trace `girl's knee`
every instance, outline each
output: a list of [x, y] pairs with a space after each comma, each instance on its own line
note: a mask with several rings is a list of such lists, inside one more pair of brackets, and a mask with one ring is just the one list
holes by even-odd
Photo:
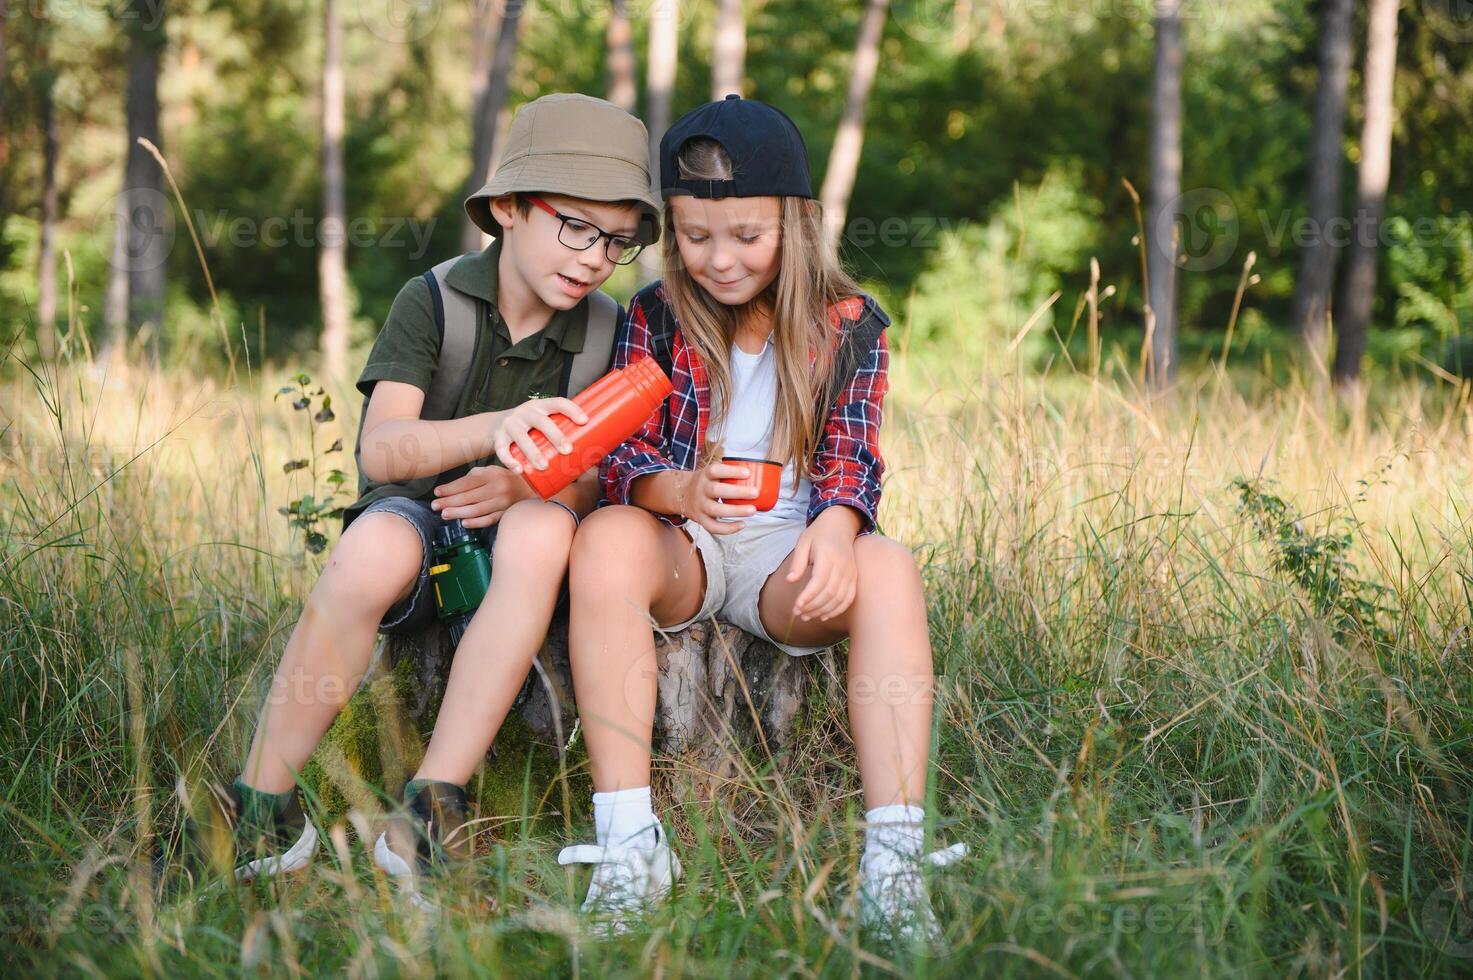
[[855, 542], [855, 556], [861, 587], [867, 582], [877, 588], [897, 589], [920, 585], [919, 569], [910, 550], [898, 541], [877, 534], [861, 535]]
[[614, 596], [643, 605], [654, 600], [661, 587], [662, 576], [668, 574], [669, 563], [662, 546], [660, 521], [648, 512], [632, 506], [617, 505], [599, 509], [584, 520], [574, 539], [569, 572], [569, 586], [575, 607]]
[[598, 509], [584, 519], [573, 541], [572, 558], [574, 567], [594, 565], [605, 568], [612, 562], [625, 563], [642, 559], [652, 561], [657, 547], [656, 518], [640, 508], [626, 505], [615, 505]]

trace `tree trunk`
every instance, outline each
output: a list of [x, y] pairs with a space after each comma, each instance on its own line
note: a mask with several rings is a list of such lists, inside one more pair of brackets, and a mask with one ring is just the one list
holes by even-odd
[[41, 107], [41, 123], [43, 134], [42, 193], [42, 214], [38, 253], [38, 279], [36, 312], [38, 349], [41, 357], [48, 360], [56, 356], [57, 350], [57, 324], [58, 293], [55, 248], [55, 232], [58, 219], [58, 193], [56, 173], [59, 144], [54, 102], [48, 85]]
[[744, 80], [746, 45], [746, 29], [742, 0], [718, 0], [717, 20], [715, 30], [713, 57], [713, 78], [712, 101], [721, 100], [729, 93], [744, 94]]
[[128, 284], [129, 196], [125, 188], [114, 197], [114, 224], [108, 272], [107, 287], [103, 311], [104, 335], [99, 351], [99, 359], [106, 360], [123, 354], [126, 350], [128, 314]]
[[862, 149], [866, 108], [878, 65], [878, 50], [884, 27], [889, 0], [869, 0], [861, 24], [846, 99], [846, 105], [829, 159], [820, 194], [824, 218], [825, 245], [832, 255], [837, 255], [847, 217], [847, 209], [856, 178]]
[[346, 370], [350, 325], [349, 292], [346, 268], [346, 218], [343, 147], [344, 127], [344, 83], [342, 61], [342, 29], [336, 0], [324, 0], [324, 39], [321, 88], [322, 96], [321, 139], [323, 196], [323, 209], [318, 257], [319, 291], [323, 322], [320, 344], [325, 378], [331, 383], [337, 382]]
[[125, 170], [128, 288], [128, 325], [134, 335], [146, 332], [151, 360], [156, 368], [162, 360], [166, 261], [173, 239], [165, 232], [173, 216], [163, 192], [163, 172], [155, 159], [138, 141], [145, 138], [162, 152], [164, 148], [159, 125], [158, 83], [160, 58], [166, 39], [163, 7], [155, 9], [150, 0], [131, 0], [128, 11], [129, 63], [126, 103], [128, 146]]
[[329, 382], [337, 382], [348, 369], [348, 207], [343, 189], [343, 26], [337, 14], [337, 0], [323, 0], [323, 169], [323, 231], [317, 253], [317, 295], [323, 305], [323, 374]]
[[1365, 67], [1365, 107], [1362, 133], [1356, 209], [1352, 221], [1353, 234], [1340, 303], [1333, 375], [1336, 386], [1344, 390], [1356, 386], [1376, 292], [1379, 228], [1389, 181], [1394, 117], [1394, 80], [1396, 59], [1399, 0], [1372, 0], [1368, 20], [1368, 37]]
[[[490, 64], [486, 82], [474, 106], [472, 121], [472, 162], [463, 197], [468, 197], [480, 189], [490, 177], [501, 114], [509, 93], [510, 79], [518, 47], [522, 16], [528, 0], [506, 0], [497, 33], [495, 52]], [[467, 216], [463, 220], [461, 238], [461, 252], [477, 251], [483, 247], [483, 233]]]
[[1293, 322], [1311, 363], [1321, 376], [1328, 371], [1329, 315], [1337, 253], [1326, 232], [1343, 211], [1341, 202], [1344, 128], [1348, 79], [1352, 56], [1351, 30], [1353, 15], [1353, 0], [1324, 0], [1321, 24], [1319, 75], [1317, 83], [1309, 173], [1308, 216], [1314, 237], [1304, 246], [1295, 296]]
[[[698, 623], [677, 634], [655, 636], [658, 669], [655, 738], [664, 754], [684, 757], [715, 786], [734, 774], [737, 761], [751, 746], [770, 754], [790, 744], [797, 713], [816, 679], [839, 680], [832, 649], [811, 657], [795, 658], [731, 625]], [[525, 722], [541, 741], [561, 745], [568, 743], [577, 717], [569, 656], [566, 606], [559, 606], [538, 660], [530, 695], [520, 709]], [[392, 671], [401, 660], [410, 660], [415, 696], [404, 708], [422, 730], [430, 727], [443, 697], [453, 656], [447, 631], [437, 624], [417, 637], [383, 637], [379, 666]], [[844, 700], [842, 683], [825, 685], [835, 702]]]
[[[676, 77], [678, 50], [678, 0], [653, 0], [650, 11], [650, 23], [645, 122], [648, 128], [651, 168], [657, 190], [661, 185], [665, 175], [659, 173], [659, 150], [660, 142], [671, 121], [674, 82]], [[647, 281], [659, 277], [661, 249], [644, 249], [638, 260], [642, 279]]]
[[612, 0], [610, 7], [610, 18], [606, 36], [608, 87], [608, 101], [631, 113], [635, 113], [637, 93], [631, 24], [628, 19], [625, 0]]
[[992, 9], [988, 24], [988, 34], [994, 38], [1001, 38], [1006, 32], [1008, 9], [1008, 0], [994, 0]]
[[974, 13], [972, 0], [954, 0], [952, 12], [952, 34], [951, 45], [953, 54], [960, 55], [970, 47], [973, 33], [972, 22]]
[[[8, 79], [8, 27], [9, 23], [8, 0], [0, 0], [0, 79]], [[7, 107], [6, 100], [0, 98], [0, 171], [4, 170], [9, 161], [9, 136]], [[0, 208], [4, 208], [7, 198], [3, 186], [0, 186]], [[0, 210], [0, 226], [3, 226], [4, 213]]]
[[1151, 233], [1148, 240], [1147, 381], [1156, 392], [1165, 388], [1176, 374], [1176, 283], [1178, 244], [1177, 210], [1181, 191], [1182, 155], [1182, 81], [1185, 56], [1179, 0], [1157, 0], [1155, 26], [1156, 38], [1150, 143], [1150, 201], [1146, 227]]
[[[102, 313], [104, 330], [98, 349], [98, 360], [106, 360], [123, 355], [126, 350], [128, 333], [129, 228], [130, 212], [126, 175], [123, 184], [113, 200], [113, 234], [110, 249], [106, 290]], [[125, 147], [125, 158], [130, 151]], [[133, 144], [130, 136], [128, 148]]]
[[[472, 113], [486, 89], [490, 70], [494, 59], [495, 43], [499, 32], [502, 10], [497, 0], [473, 0], [473, 10], [471, 64], [471, 101]], [[474, 128], [475, 119], [473, 114], [471, 122]]]
[[37, 84], [40, 124], [43, 144], [41, 184], [42, 188], [42, 209], [38, 256], [38, 276], [36, 309], [38, 350], [42, 359], [49, 360], [56, 356], [57, 276], [55, 256], [55, 234], [58, 217], [57, 163], [59, 140], [54, 98], [55, 76], [50, 60], [51, 25], [44, 2], [38, 7]]

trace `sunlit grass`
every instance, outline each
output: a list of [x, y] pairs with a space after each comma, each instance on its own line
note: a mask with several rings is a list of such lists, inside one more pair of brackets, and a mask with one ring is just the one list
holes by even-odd
[[[200, 890], [145, 873], [158, 836], [178, 823], [175, 780], [234, 776], [270, 673], [315, 573], [277, 508], [305, 491], [304, 474], [281, 471], [305, 446], [305, 419], [271, 397], [289, 371], [237, 372], [238, 384], [120, 367], [6, 365], [0, 387], [0, 637], [4, 678], [4, 795], [0, 802], [0, 937], [8, 960], [55, 972], [660, 973], [838, 974], [858, 970], [1006, 975], [1407, 975], [1467, 970], [1451, 910], [1469, 846], [1469, 471], [1473, 433], [1464, 393], [1400, 381], [1354, 412], [1302, 385], [1256, 390], [1251, 380], [1206, 374], [1152, 405], [1130, 385], [1128, 366], [1108, 361], [1103, 376], [1014, 374], [943, 380], [920, 359], [896, 358], [886, 424], [885, 531], [909, 543], [924, 566], [939, 671], [933, 803], [941, 841], [966, 840], [973, 855], [933, 883], [954, 955], [927, 963], [866, 943], [847, 905], [859, 854], [857, 784], [841, 706], [820, 691], [795, 742], [774, 764], [753, 756], [715, 788], [676, 759], [660, 764], [659, 807], [677, 832], [687, 877], [670, 909], [633, 938], [605, 945], [580, 936], [573, 914], [583, 881], [554, 863], [557, 847], [588, 832], [587, 781], [575, 746], [561, 784], [557, 752], [503, 748], [478, 786], [487, 830], [481, 858], [443, 888], [448, 911], [433, 931], [398, 906], [366, 854], [381, 798], [418, 744], [402, 713], [403, 680], [387, 676], [357, 700], [309, 772], [315, 805], [332, 838], [311, 871], [278, 885]], [[1273, 564], [1229, 484], [1257, 476], [1302, 514], [1305, 533], [1349, 528], [1356, 575], [1389, 588], [1379, 631], [1335, 627]], [[351, 448], [357, 399], [335, 391], [340, 431]]]

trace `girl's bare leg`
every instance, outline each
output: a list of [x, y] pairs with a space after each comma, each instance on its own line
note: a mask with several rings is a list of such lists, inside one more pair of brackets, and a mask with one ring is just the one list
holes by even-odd
[[582, 525], [573, 543], [570, 577], [570, 653], [578, 705], [589, 753], [594, 789], [600, 793], [650, 785], [652, 729], [656, 702], [657, 676], [653, 624], [676, 624], [698, 613], [705, 589], [703, 563], [685, 533], [633, 506], [612, 506], [595, 511]]
[[850, 636], [847, 690], [850, 718], [867, 809], [893, 804], [923, 805], [935, 684], [923, 587], [913, 556], [902, 544], [879, 535], [862, 535], [855, 542], [858, 577], [856, 598], [847, 611], [825, 622], [794, 619], [792, 607], [808, 581], [808, 572], [796, 583], [786, 582], [788, 567], [786, 560], [767, 580], [758, 603], [763, 623], [772, 637], [799, 646], [828, 645]]

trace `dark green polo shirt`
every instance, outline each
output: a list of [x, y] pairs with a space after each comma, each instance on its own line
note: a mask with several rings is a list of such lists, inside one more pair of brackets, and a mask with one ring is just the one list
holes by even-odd
[[[483, 319], [475, 338], [471, 369], [454, 417], [506, 410], [531, 399], [558, 395], [565, 362], [583, 349], [587, 323], [588, 299], [567, 311], [556, 311], [545, 328], [515, 343], [497, 307], [497, 276], [501, 245], [499, 238], [482, 252], [468, 255], [451, 268], [441, 288], [452, 287], [478, 298]], [[440, 341], [430, 287], [422, 276], [409, 280], [398, 294], [356, 384], [365, 399], [360, 417], [359, 440], [373, 386], [382, 379], [412, 384], [428, 393], [437, 369]], [[434, 486], [460, 477], [473, 465], [501, 464], [493, 455], [442, 474], [396, 484], [376, 484], [359, 472], [359, 499], [344, 511], [345, 527], [374, 500], [396, 496], [431, 500]]]

